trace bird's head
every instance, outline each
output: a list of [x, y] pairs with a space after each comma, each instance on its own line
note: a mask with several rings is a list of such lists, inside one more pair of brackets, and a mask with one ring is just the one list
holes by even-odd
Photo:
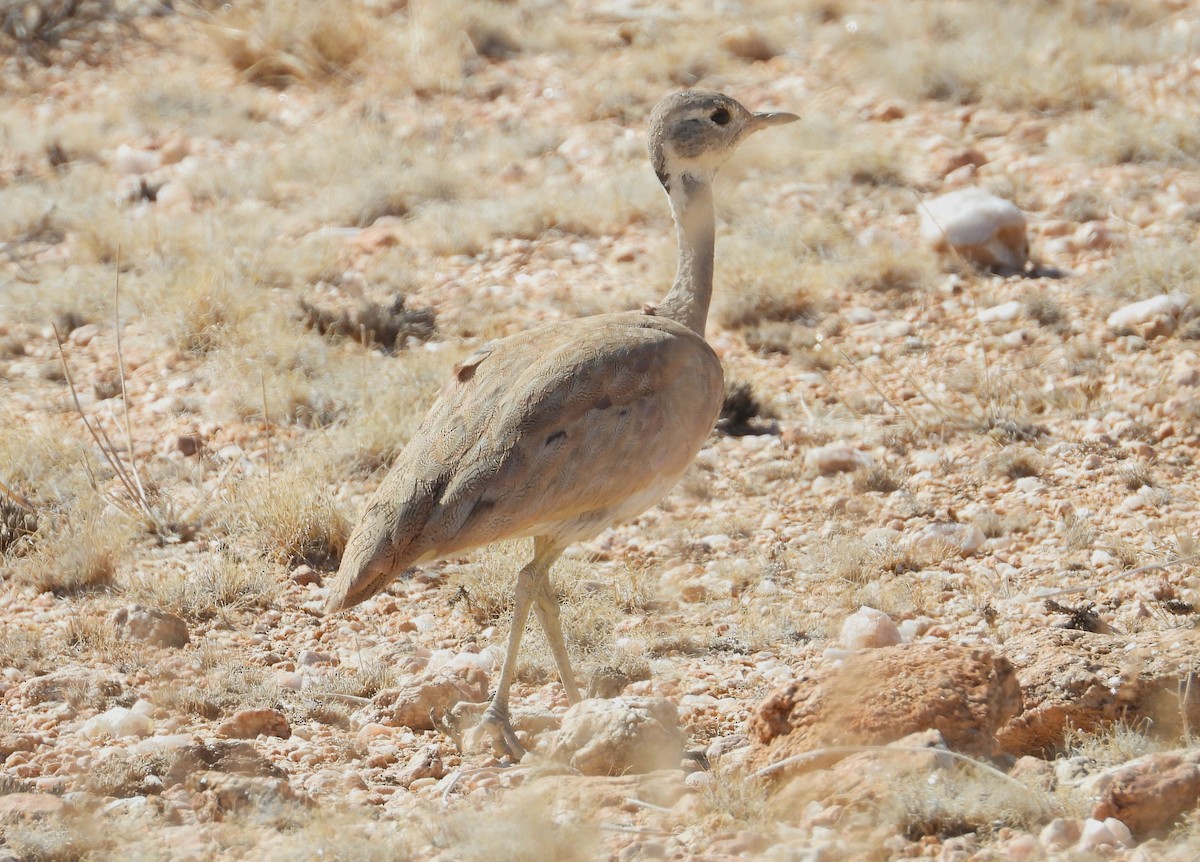
[[686, 192], [688, 185], [711, 184], [716, 172], [745, 138], [763, 128], [792, 122], [800, 118], [793, 114], [782, 112], [753, 113], [729, 96], [710, 91], [687, 91], [666, 96], [652, 111], [649, 123], [648, 145], [653, 168], [668, 194], [672, 196], [678, 191]]

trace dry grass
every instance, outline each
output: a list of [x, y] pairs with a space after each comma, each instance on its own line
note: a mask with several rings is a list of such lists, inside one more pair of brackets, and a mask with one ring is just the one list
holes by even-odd
[[1162, 243], [1141, 242], [1133, 243], [1114, 258], [1110, 267], [1094, 281], [1094, 288], [1100, 295], [1112, 297], [1125, 301], [1139, 300], [1167, 293], [1181, 292], [1195, 300], [1200, 297], [1200, 252], [1192, 241], [1171, 240]]
[[1001, 780], [992, 774], [978, 772], [969, 766], [961, 769], [939, 770], [933, 775], [912, 774], [893, 777], [889, 793], [890, 801], [881, 816], [894, 817], [896, 826], [912, 840], [924, 835], [937, 835], [943, 838], [972, 833], [985, 837], [1002, 826], [1018, 829], [1035, 830], [1052, 818], [1060, 809], [1059, 803], [1047, 792], [1039, 788]]
[[[612, 669], [635, 672], [641, 663], [637, 646], [620, 648], [615, 643], [614, 628], [624, 615], [644, 609], [653, 599], [657, 591], [656, 582], [648, 572], [632, 568], [610, 567], [569, 558], [559, 559], [552, 572], [562, 608], [562, 627], [574, 670], [581, 680]], [[509, 626], [516, 574], [528, 561], [528, 542], [505, 542], [480, 551], [460, 576], [458, 599], [481, 625], [495, 625], [498, 640], [506, 636]], [[529, 682], [543, 682], [557, 677], [548, 643], [533, 614], [525, 630], [518, 670], [519, 679]]]
[[535, 783], [527, 788], [521, 788], [508, 794], [496, 805], [477, 810], [461, 807], [455, 811], [453, 817], [441, 820], [434, 844], [451, 850], [455, 858], [470, 862], [520, 862], [534, 858], [551, 858], [568, 862], [580, 862], [594, 858], [599, 845], [599, 834], [593, 823], [576, 811], [554, 812], [554, 800], [547, 798], [545, 792]]
[[39, 531], [39, 538], [33, 549], [15, 561], [11, 571], [16, 579], [38, 591], [66, 595], [112, 587], [119, 567], [130, 554], [135, 531], [129, 519], [122, 514], [104, 510], [98, 500], [77, 509], [49, 530]]
[[118, 837], [111, 830], [111, 824], [102, 823], [93, 818], [71, 818], [66, 821], [55, 819], [18, 824], [6, 829], [3, 834], [5, 848], [15, 854], [17, 858], [31, 862], [79, 862], [96, 852], [114, 846]]
[[176, 680], [151, 683], [149, 697], [157, 707], [186, 714], [213, 719], [244, 709], [279, 707], [282, 693], [267, 669], [254, 663], [247, 655], [213, 646], [202, 645], [199, 658], [202, 675], [193, 681], [183, 682]]
[[1007, 446], [992, 459], [992, 467], [995, 473], [1010, 479], [1041, 476], [1045, 471], [1045, 459], [1034, 449], [1022, 446]]
[[31, 60], [44, 66], [54, 63], [67, 64], [81, 60], [95, 62], [124, 38], [132, 37], [136, 32], [132, 25], [135, 15], [103, 0], [28, 0], [6, 4], [0, 15], [0, 55], [12, 55], [22, 61]]
[[[0, 403], [0, 481], [32, 504], [32, 515], [0, 493], [0, 599], [19, 609], [0, 634], [0, 670], [16, 686], [65, 666], [88, 671], [37, 707], [82, 710], [128, 700], [129, 688], [87, 682], [119, 674], [189, 734], [244, 706], [282, 707], [326, 760], [289, 766], [297, 789], [323, 768], [361, 775], [376, 794], [349, 713], [399, 677], [369, 656], [476, 647], [486, 626], [501, 646], [524, 546], [493, 549], [448, 567], [464, 590], [445, 627], [352, 616], [317, 622], [305, 610], [321, 590], [288, 583], [284, 567], [303, 560], [333, 568], [355, 510], [413, 432], [454, 362], [484, 340], [554, 318], [637, 307], [660, 296], [673, 275], [669, 211], [645, 161], [644, 117], [665, 90], [705, 86], [804, 115], [785, 132], [752, 138], [719, 179], [718, 287], [709, 333], [731, 376], [771, 411], [775, 433], [740, 440], [719, 433], [676, 497], [594, 547], [628, 562], [562, 560], [555, 573], [575, 668], [603, 694], [644, 676], [737, 699], [737, 710], [689, 711], [690, 747], [735, 732], [768, 684], [759, 661], [809, 668], [846, 613], [862, 603], [977, 639], [1018, 627], [1011, 608], [996, 599], [991, 544], [1018, 560], [1003, 587], [1021, 591], [1031, 573], [1077, 566], [1098, 548], [1127, 568], [1151, 556], [1169, 528], [1186, 532], [1191, 490], [1177, 478], [1190, 408], [1159, 367], [1192, 348], [1186, 313], [1174, 337], [1147, 341], [1134, 368], [1102, 319], [1117, 304], [1177, 290], [1200, 300], [1188, 175], [1199, 146], [1171, 77], [1192, 54], [1179, 16], [1156, 3], [936, 0], [918, 5], [837, 0], [764, 0], [754, 18], [779, 53], [761, 62], [721, 47], [729, 16], [695, 5], [630, 9], [531, 1], [235, 3], [220, 9], [206, 0], [183, 16], [145, 21], [148, 36], [100, 68], [47, 69], [37, 96], [0, 109]], [[613, 803], [597, 815], [544, 797], [538, 773], [506, 771], [489, 789], [465, 774], [447, 806], [423, 806], [423, 793], [398, 789], [375, 811], [330, 790], [313, 810], [203, 824], [204, 840], [234, 853], [371, 862], [390, 858], [568, 858], [717, 853], [727, 833], [751, 833], [806, 853], [763, 788], [725, 774], [667, 814]], [[1049, 284], [955, 274], [915, 241], [915, 201], [939, 183], [928, 175], [931, 154], [962, 146], [986, 154], [974, 181], [1015, 198], [1037, 222], [1105, 220], [1124, 245], [1081, 253], [1086, 273]], [[895, 782], [870, 834], [842, 832], [848, 856], [877, 854], [883, 838], [977, 832], [986, 853], [997, 823], [1036, 831], [1048, 811], [1038, 790], [1023, 795], [966, 770]], [[129, 403], [140, 473], [166, 526], [195, 505], [195, 517], [162, 532], [104, 505], [81, 463], [92, 464], [101, 494], [120, 490], [71, 411], [47, 326], [96, 324], [101, 334], [67, 349], [89, 416]], [[4, 826], [0, 843], [20, 859], [166, 859], [167, 814], [150, 810], [143, 821], [117, 816]], [[1149, 539], [1113, 527], [1071, 473], [1115, 410], [1142, 423], [1125, 429], [1157, 449], [1153, 469], [1111, 464], [1126, 447], [1099, 447], [1102, 479], [1159, 507]], [[383, 355], [338, 310], [385, 305], [397, 295], [438, 315], [432, 341]], [[137, 602], [184, 616], [196, 642], [183, 650], [138, 649], [106, 628], [114, 606]], [[71, 788], [120, 797], [152, 795], [164, 764], [135, 754], [102, 758]], [[884, 453], [878, 466], [834, 478], [817, 494], [803, 453], [835, 439]], [[299, 693], [275, 682], [289, 639], [342, 660]], [[973, 557], [917, 535], [948, 512], [996, 540]], [[556, 672], [535, 618], [523, 649], [517, 702]], [[431, 578], [394, 594], [403, 618], [442, 614], [448, 591]], [[1150, 749], [1130, 730], [1130, 739], [1076, 740], [1071, 754], [1114, 765]], [[1009, 328], [972, 328], [971, 310], [1017, 297], [1027, 318]], [[118, 175], [122, 146], [167, 162], [142, 178]], [[111, 345], [119, 325], [130, 367], [129, 398], [118, 399]], [[1042, 476], [1042, 498], [1014, 502], [1009, 480]], [[1166, 580], [1181, 609], [1195, 603], [1191, 571]], [[188, 199], [168, 207], [148, 192], [169, 176]], [[377, 249], [358, 232], [386, 217], [394, 236]], [[121, 257], [121, 321], [114, 324], [111, 282]], [[665, 828], [669, 837], [596, 830], [595, 821], [620, 828]], [[311, 332], [301, 303], [334, 309]], [[1131, 622], [1112, 609], [1123, 631], [1164, 624], [1157, 616]], [[697, 537], [725, 532], [733, 548], [705, 548]], [[1068, 493], [1082, 520], [1048, 508]], [[186, 456], [174, 441], [194, 434], [204, 447]], [[911, 338], [879, 336], [900, 321], [913, 325]], [[1130, 370], [1146, 391], [1125, 401]], [[26, 719], [14, 712], [0, 728], [19, 732]], [[1019, 325], [1034, 342], [1005, 343]]]
[[18, 624], [6, 625], [0, 632], [0, 667], [14, 668], [35, 676], [43, 675], [56, 667], [59, 663], [64, 644], [60, 637], [48, 637], [43, 627]]
[[321, 806], [312, 810], [293, 828], [280, 834], [274, 846], [280, 858], [311, 860], [328, 860], [332, 862], [392, 862], [397, 859], [418, 858], [428, 851], [430, 823], [437, 815], [432, 811], [424, 812], [425, 817], [414, 817], [407, 821], [390, 821], [364, 817], [360, 811]]
[[219, 49], [244, 81], [282, 88], [294, 83], [316, 83], [331, 77], [346, 74], [370, 49], [380, 30], [363, 7], [357, 4], [338, 5], [322, 0], [303, 0], [294, 4], [281, 5], [264, 2], [255, 2], [225, 7], [223, 14], [214, 18], [210, 32]]
[[998, 5], [978, 0], [966, 3], [936, 2], [924, 4], [915, 13], [906, 7], [889, 4], [861, 15], [849, 13], [840, 46], [857, 76], [868, 76], [905, 98], [942, 100], [963, 104], [984, 102], [1005, 108], [1059, 111], [1088, 107], [1105, 100], [1119, 98], [1112, 67], [1170, 58], [1180, 39], [1171, 33], [1168, 13], [1153, 4], [1125, 2], [1090, 5], [1049, 5], [1029, 0]]
[[181, 573], [162, 571], [129, 573], [122, 580], [122, 591], [131, 601], [175, 614], [187, 620], [204, 621], [219, 617], [227, 619], [242, 610], [260, 610], [270, 607], [281, 591], [280, 579], [272, 565], [262, 558], [243, 559], [224, 549], [217, 549], [214, 554], [201, 558], [196, 565]]
[[337, 565], [348, 539], [351, 526], [349, 515], [336, 500], [324, 480], [323, 464], [300, 457], [287, 466], [248, 478], [233, 487], [216, 523], [237, 540], [281, 564], [307, 562], [317, 566]]
[[1172, 115], [1154, 115], [1129, 110], [1127, 106], [1111, 105], [1083, 115], [1067, 126], [1056, 136], [1055, 143], [1076, 153], [1094, 163], [1104, 165], [1156, 165], [1161, 167], [1194, 168], [1200, 161], [1200, 132], [1190, 118]]

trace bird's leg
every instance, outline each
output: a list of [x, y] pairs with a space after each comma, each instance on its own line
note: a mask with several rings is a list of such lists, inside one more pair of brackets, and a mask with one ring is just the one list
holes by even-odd
[[508, 704], [509, 690], [515, 676], [517, 660], [524, 629], [531, 606], [537, 597], [540, 583], [547, 580], [548, 571], [561, 552], [539, 537], [535, 542], [534, 558], [520, 572], [517, 578], [511, 629], [498, 683], [490, 704], [479, 723], [479, 728], [486, 732], [491, 739], [495, 750], [500, 754], [507, 754], [519, 761], [527, 752], [517, 739], [510, 722]]
[[560, 606], [547, 570], [546, 574], [538, 584], [534, 608], [549, 643], [561, 681], [566, 692], [568, 703], [572, 705], [580, 702], [581, 698], [570, 663], [562, 632], [560, 620]]
[[487, 732], [498, 754], [508, 754], [519, 761], [526, 752], [517, 740], [509, 720], [508, 698], [510, 686], [515, 676], [516, 664], [524, 629], [537, 585], [537, 556], [519, 572], [516, 584], [513, 613], [507, 648], [502, 664], [500, 677], [490, 704], [479, 723], [479, 727]]

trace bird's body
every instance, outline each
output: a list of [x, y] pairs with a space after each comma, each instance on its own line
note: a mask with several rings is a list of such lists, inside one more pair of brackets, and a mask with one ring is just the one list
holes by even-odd
[[329, 604], [346, 608], [369, 598], [400, 572], [419, 562], [463, 552], [503, 538], [545, 537], [559, 548], [594, 537], [611, 524], [633, 517], [658, 502], [674, 486], [713, 427], [724, 396], [720, 361], [704, 339], [672, 320], [630, 311], [552, 323], [489, 344], [461, 363], [370, 503], [346, 551], [342, 570], [359, 569], [364, 577], [338, 580]]
[[715, 93], [688, 92], [666, 97], [651, 114], [649, 144], [652, 165], [671, 202], [679, 243], [679, 268], [674, 285], [656, 309], [594, 316], [549, 324], [488, 344], [461, 363], [368, 505], [350, 539], [325, 609], [337, 612], [366, 600], [411, 566], [504, 539], [534, 537], [534, 557], [517, 575], [512, 626], [499, 681], [483, 722], [499, 750], [520, 756], [523, 750], [508, 722], [508, 697], [527, 615], [533, 608], [545, 630], [569, 703], [580, 700], [561, 631], [558, 600], [548, 578], [551, 565], [571, 543], [592, 538], [611, 524], [631, 518], [658, 502], [678, 481], [710, 433], [724, 398], [721, 363], [703, 337], [712, 288], [715, 223], [711, 184], [716, 171], [746, 134], [797, 119], [789, 113], [752, 114], [730, 97]]

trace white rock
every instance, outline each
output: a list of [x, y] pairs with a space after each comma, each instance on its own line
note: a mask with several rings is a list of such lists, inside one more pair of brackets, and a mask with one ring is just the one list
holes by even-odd
[[1079, 840], [1076, 847], [1082, 851], [1095, 850], [1105, 846], [1112, 847], [1118, 843], [1104, 822], [1089, 817], [1083, 823]]
[[136, 149], [126, 144], [121, 144], [116, 151], [113, 166], [118, 173], [124, 175], [136, 175], [150, 173], [162, 167], [162, 155], [157, 151]]
[[1027, 476], [1019, 478], [1015, 482], [1015, 487], [1018, 492], [1029, 494], [1036, 494], [1044, 489], [1044, 484], [1037, 476]]
[[1098, 568], [1110, 565], [1114, 562], [1115, 558], [1110, 552], [1102, 549], [1095, 549], [1090, 556], [1090, 561], [1092, 565]]
[[679, 725], [678, 713], [673, 703], [661, 698], [617, 697], [609, 699], [589, 699], [572, 706], [563, 717], [561, 727], [551, 748], [550, 757], [565, 762], [586, 775], [617, 775], [648, 772], [658, 769], [677, 768], [682, 757], [685, 735]]
[[1161, 314], [1173, 315], [1182, 311], [1188, 304], [1187, 295], [1177, 292], [1170, 294], [1163, 294], [1129, 304], [1111, 313], [1106, 322], [1110, 328], [1120, 329], [1147, 322]]
[[150, 735], [153, 729], [153, 721], [145, 715], [124, 707], [115, 707], [86, 721], [79, 731], [88, 739], [98, 739], [108, 737], [136, 737], [141, 738]]
[[1073, 845], [1080, 839], [1082, 828], [1079, 820], [1074, 819], [1056, 818], [1044, 827], [1038, 836], [1044, 849], [1051, 851], [1061, 851]]
[[969, 187], [947, 193], [923, 204], [920, 212], [922, 237], [938, 249], [950, 249], [968, 260], [986, 266], [999, 266], [1022, 270], [1028, 257], [1028, 241], [1026, 233], [1026, 217], [1013, 203], [976, 187]]
[[850, 472], [860, 467], [869, 465], [872, 461], [870, 455], [846, 444], [840, 443], [835, 443], [809, 450], [805, 457], [806, 464], [824, 475], [841, 472]]
[[685, 776], [684, 782], [686, 786], [693, 788], [701, 788], [711, 786], [714, 781], [711, 772], [699, 771], [695, 771]]
[[846, 648], [855, 650], [876, 648], [900, 644], [902, 639], [900, 631], [892, 620], [886, 613], [863, 605], [855, 612], [846, 618], [841, 628], [839, 639]]
[[1015, 300], [981, 310], [977, 314], [978, 320], [983, 323], [1004, 322], [1015, 320], [1022, 313], [1022, 305], [1020, 301]]
[[1116, 841], [1118, 845], [1127, 848], [1133, 847], [1135, 843], [1130, 829], [1126, 825], [1123, 821], [1113, 817], [1108, 817], [1102, 822]]
[[1031, 835], [1025, 834], [1015, 836], [1002, 846], [1004, 857], [1011, 862], [1030, 862], [1042, 858], [1041, 849], [1038, 839]]

